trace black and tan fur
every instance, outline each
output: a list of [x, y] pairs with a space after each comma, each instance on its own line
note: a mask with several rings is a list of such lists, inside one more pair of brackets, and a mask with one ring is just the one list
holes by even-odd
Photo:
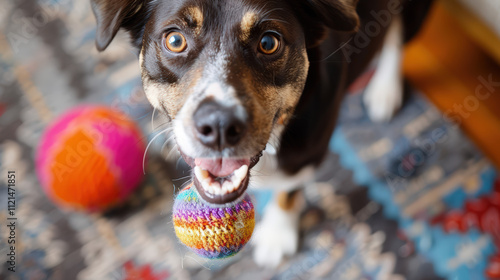
[[[347, 87], [366, 67], [381, 47], [387, 26], [382, 26], [378, 35], [369, 38], [369, 43], [360, 51], [346, 57], [345, 52], [339, 51], [342, 46], [354, 44], [351, 39], [359, 32], [363, 32], [367, 23], [376, 20], [373, 14], [392, 5], [401, 5], [403, 18], [421, 19], [430, 1], [384, 0], [334, 0], [215, 0], [211, 1], [195, 0], [90, 0], [97, 19], [97, 48], [101, 51], [107, 47], [121, 27], [128, 32], [139, 56], [145, 93], [153, 106], [168, 116], [174, 124], [174, 131], [181, 151], [189, 157], [251, 157], [259, 154], [270, 140], [277, 140], [278, 147], [277, 158], [280, 170], [289, 175], [294, 175], [305, 167], [319, 165], [327, 152], [330, 138], [334, 129], [338, 110]], [[209, 149], [198, 143], [189, 128], [193, 126], [192, 117], [200, 104], [214, 100], [227, 103], [248, 116], [248, 128], [244, 137], [238, 145], [221, 151]], [[165, 50], [163, 41], [166, 32], [171, 29], [181, 30], [186, 37], [189, 49], [181, 54], [173, 55]], [[267, 56], [257, 52], [257, 45], [263, 33], [271, 30], [281, 36], [281, 49], [275, 54]], [[280, 205], [286, 210], [296, 205], [290, 201], [297, 195], [280, 195]], [[407, 35], [413, 35], [417, 29], [406, 23]], [[220, 88], [210, 89], [211, 82], [218, 84]]]

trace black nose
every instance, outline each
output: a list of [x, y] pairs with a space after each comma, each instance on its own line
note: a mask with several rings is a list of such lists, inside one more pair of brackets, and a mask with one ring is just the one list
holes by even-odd
[[194, 114], [193, 118], [195, 126], [195, 130], [196, 136], [202, 144], [208, 147], [221, 150], [228, 147], [234, 146], [239, 143], [242, 138], [245, 134], [247, 129], [247, 121], [246, 117], [238, 116], [236, 112], [236, 107], [225, 107], [215, 102], [206, 102], [201, 104]]

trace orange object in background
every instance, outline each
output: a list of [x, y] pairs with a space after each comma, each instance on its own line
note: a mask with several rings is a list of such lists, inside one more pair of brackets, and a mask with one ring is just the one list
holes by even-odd
[[457, 122], [466, 133], [493, 163], [500, 169], [500, 40], [481, 20], [455, 0], [444, 0], [435, 2], [421, 31], [415, 39], [406, 46], [403, 66], [405, 75], [412, 84], [417, 88], [442, 111], [445, 117]]

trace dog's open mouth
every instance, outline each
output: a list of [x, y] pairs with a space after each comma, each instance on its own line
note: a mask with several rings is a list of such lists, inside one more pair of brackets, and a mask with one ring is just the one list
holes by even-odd
[[183, 154], [184, 159], [193, 169], [193, 181], [196, 188], [201, 197], [209, 203], [220, 204], [229, 203], [240, 197], [246, 190], [249, 184], [250, 170], [259, 160], [262, 155], [262, 151], [259, 154], [251, 158], [191, 158]]

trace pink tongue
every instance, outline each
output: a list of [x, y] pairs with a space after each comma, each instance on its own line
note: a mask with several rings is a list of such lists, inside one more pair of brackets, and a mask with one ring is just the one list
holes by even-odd
[[229, 175], [239, 168], [244, 165], [250, 165], [250, 159], [235, 159], [223, 158], [211, 159], [195, 158], [195, 165], [200, 167], [202, 169], [207, 170], [211, 174], [216, 177], [225, 177]]

